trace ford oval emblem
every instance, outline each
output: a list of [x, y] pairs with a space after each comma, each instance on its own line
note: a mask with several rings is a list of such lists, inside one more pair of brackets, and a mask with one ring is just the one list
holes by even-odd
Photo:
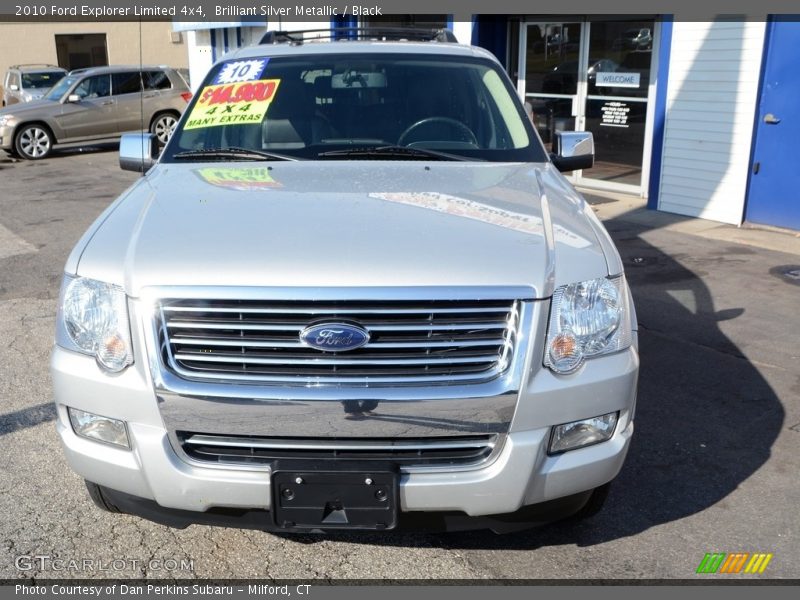
[[364, 328], [351, 324], [336, 322], [329, 322], [309, 326], [300, 333], [300, 340], [305, 344], [318, 350], [332, 352], [340, 352], [353, 350], [363, 346], [369, 341], [369, 333]]

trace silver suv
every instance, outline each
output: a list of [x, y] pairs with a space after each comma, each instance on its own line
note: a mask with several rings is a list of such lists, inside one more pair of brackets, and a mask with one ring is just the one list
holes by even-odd
[[192, 95], [187, 84], [175, 69], [159, 66], [112, 66], [83, 69], [65, 76], [39, 100], [20, 105], [16, 105], [0, 110], [0, 147], [10, 154], [27, 159], [40, 159], [48, 156], [56, 144], [83, 142], [119, 137], [124, 132], [148, 130], [153, 133], [161, 144], [165, 144]]
[[97, 219], [70, 255], [65, 269], [51, 366], [60, 435], [65, 453], [100, 508], [140, 515], [178, 527], [200, 522], [282, 531], [358, 529], [385, 530], [415, 524], [448, 529], [486, 527], [500, 531], [598, 510], [624, 461], [632, 434], [638, 369], [637, 324], [620, 257], [594, 212], [558, 171], [591, 167], [593, 160], [592, 134], [559, 131], [554, 155], [547, 154], [505, 72], [490, 53], [437, 35], [418, 41], [401, 41], [304, 42], [294, 34], [271, 35], [264, 44], [235, 51], [212, 68], [161, 155], [151, 134], [126, 134], [120, 145], [121, 166], [147, 172]]
[[37, 64], [11, 66], [5, 75], [3, 82], [3, 91], [2, 106], [8, 106], [40, 99], [43, 95], [67, 73], [65, 69], [53, 65]]

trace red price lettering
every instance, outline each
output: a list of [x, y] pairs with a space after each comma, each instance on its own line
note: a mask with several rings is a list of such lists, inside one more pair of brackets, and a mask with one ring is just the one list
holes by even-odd
[[235, 85], [227, 85], [229, 86], [219, 87], [215, 89], [206, 89], [201, 97], [200, 102], [210, 105], [225, 103], [229, 102]]
[[273, 80], [268, 82], [246, 83], [228, 85], [205, 89], [198, 103], [209, 105], [259, 101], [271, 100], [275, 92], [276, 84]]
[[257, 84], [258, 91], [257, 94], [257, 99], [262, 101], [271, 99], [274, 94], [276, 86], [275, 81], [269, 81], [269, 82]]
[[253, 85], [249, 83], [245, 83], [240, 85], [236, 92], [233, 102], [249, 101], [253, 101]]

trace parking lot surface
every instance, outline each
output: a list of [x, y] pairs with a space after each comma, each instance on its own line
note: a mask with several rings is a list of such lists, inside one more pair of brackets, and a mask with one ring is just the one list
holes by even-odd
[[678, 578], [747, 578], [751, 575], [695, 575], [706, 552], [766, 552], [775, 555], [764, 574], [751, 577], [800, 578], [800, 482], [800, 380], [798, 338], [800, 327], [800, 261], [795, 238], [776, 232], [750, 232], [710, 225], [699, 229], [689, 220], [626, 208], [622, 201], [592, 200], [621, 251], [635, 300], [640, 326], [641, 371], [635, 436], [628, 458], [601, 514], [583, 523], [565, 522], [502, 537], [486, 531], [449, 534], [396, 533], [383, 535], [291, 536], [200, 526], [178, 531], [134, 517], [102, 513], [90, 502], [82, 482], [66, 465], [55, 430], [48, 366], [61, 273], [69, 250], [94, 218], [137, 176], [119, 169], [114, 144], [59, 152], [43, 162], [16, 162], [0, 157], [0, 530], [0, 578], [105, 577], [167, 577], [337, 579]]

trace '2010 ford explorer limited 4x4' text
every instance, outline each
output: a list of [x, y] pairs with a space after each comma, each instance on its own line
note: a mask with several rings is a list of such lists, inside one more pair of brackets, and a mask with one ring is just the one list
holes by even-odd
[[435, 528], [489, 527], [496, 531], [598, 510], [624, 459], [632, 436], [638, 368], [636, 319], [620, 256], [589, 206], [559, 172], [592, 166], [591, 134], [562, 131], [548, 156], [500, 64], [485, 50], [439, 41], [349, 41], [345, 43], [282, 43], [279, 35], [270, 43], [235, 51], [212, 68], [160, 156], [150, 134], [126, 134], [120, 146], [121, 165], [147, 172], [101, 215], [77, 245], [66, 263], [51, 366], [58, 412], [57, 426], [67, 458], [100, 508], [137, 514], [175, 526], [210, 523], [271, 530], [390, 529], [416, 520]]

